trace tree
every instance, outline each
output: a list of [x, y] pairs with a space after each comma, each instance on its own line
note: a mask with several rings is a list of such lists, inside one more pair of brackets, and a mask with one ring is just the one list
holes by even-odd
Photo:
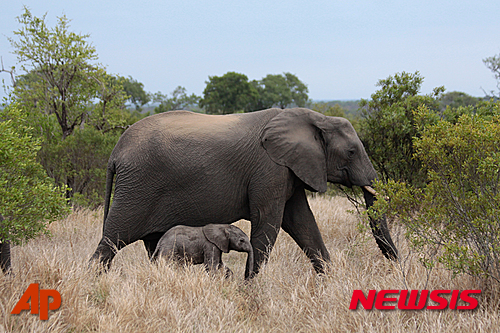
[[268, 75], [259, 81], [253, 81], [253, 84], [257, 89], [259, 93], [259, 100], [258, 102], [259, 108], [269, 108], [275, 106], [277, 106], [283, 109], [293, 104], [294, 104], [300, 107], [304, 107], [308, 100], [308, 87], [303, 83], [294, 75], [290, 73], [284, 73], [275, 75], [271, 74]]
[[143, 105], [147, 104], [151, 100], [151, 96], [145, 92], [143, 83], [137, 81], [130, 76], [127, 78], [121, 78], [123, 87], [123, 89], [128, 97], [129, 102], [135, 105], [136, 110], [140, 110]]
[[421, 105], [426, 105], [435, 112], [439, 109], [438, 98], [443, 91], [443, 87], [435, 88], [431, 95], [418, 95], [424, 78], [417, 71], [413, 74], [402, 72], [381, 80], [376, 84], [381, 88], [371, 95], [371, 100], [361, 100], [360, 105], [363, 117], [361, 124], [360, 136], [371, 159], [383, 180], [394, 179], [414, 184], [424, 185], [425, 173], [421, 169], [421, 164], [419, 160], [413, 158], [415, 151], [413, 145], [413, 138], [420, 135], [416, 126], [413, 112]]
[[[8, 38], [26, 75], [16, 82], [13, 92], [14, 98], [17, 102], [22, 104], [24, 110], [30, 110], [45, 115], [55, 114], [61, 131], [63, 140], [73, 133], [74, 129], [83, 124], [88, 114], [94, 111], [101, 115], [112, 110], [105, 105], [113, 105], [123, 104], [125, 95], [114, 92], [110, 93], [113, 82], [108, 77], [104, 69], [93, 63], [97, 58], [96, 49], [86, 41], [89, 35], [77, 34], [69, 31], [69, 20], [64, 16], [58, 18], [58, 22], [55, 28], [48, 28], [45, 23], [45, 14], [42, 18], [34, 17], [26, 6], [24, 12], [17, 20], [23, 26], [13, 33], [18, 39]], [[104, 108], [98, 110], [90, 104], [96, 98], [105, 98], [100, 105]]]
[[91, 126], [87, 126], [83, 128], [77, 128], [67, 139], [57, 141], [49, 145], [44, 145], [38, 154], [39, 161], [44, 167], [47, 174], [55, 180], [57, 184], [68, 184], [69, 188], [67, 193], [67, 197], [71, 197], [73, 206], [87, 206], [92, 208], [96, 208], [103, 203], [103, 197], [105, 193], [105, 185], [108, 159], [121, 134], [121, 131], [112, 131], [104, 133]]
[[41, 233], [46, 232], [45, 226], [70, 211], [64, 197], [65, 189], [56, 187], [53, 180], [47, 176], [43, 168], [37, 161], [37, 152], [40, 148], [40, 143], [33, 136], [25, 115], [17, 105], [12, 105], [0, 111], [0, 213], [5, 219], [0, 222], [0, 240], [17, 243], [34, 237]]
[[327, 116], [342, 117], [346, 118], [345, 117], [345, 112], [343, 108], [338, 104], [332, 105], [327, 104], [329, 103], [317, 102], [319, 103], [314, 103], [312, 106], [312, 110], [319, 112]]
[[449, 107], [456, 109], [461, 106], [465, 107], [470, 105], [474, 106], [479, 103], [482, 99], [468, 95], [468, 94], [461, 92], [454, 91], [452, 92], [444, 93], [439, 100], [441, 110], [445, 110], [448, 106]]
[[311, 109], [315, 111], [319, 112], [327, 116], [340, 117], [348, 119], [351, 123], [356, 131], [356, 133], [360, 131], [359, 121], [359, 117], [347, 112], [348, 110], [344, 109], [339, 103], [331, 102], [318, 102], [312, 104]]
[[260, 84], [263, 88], [260, 97], [265, 108], [269, 108], [275, 106], [275, 105], [280, 107], [283, 109], [292, 102], [292, 92], [288, 89], [287, 82], [285, 76], [281, 75], [275, 75], [269, 74], [260, 81]]
[[[493, 72], [494, 76], [497, 81], [497, 87], [499, 91], [499, 93], [498, 97], [500, 97], [500, 54], [494, 56], [483, 59], [484, 64]], [[493, 96], [496, 94], [492, 91], [491, 94]]]
[[300, 107], [304, 107], [308, 101], [308, 89], [306, 85], [300, 81], [296, 75], [289, 73], [284, 73], [286, 80], [287, 86], [290, 91], [292, 96], [292, 100], [296, 105]]
[[98, 83], [95, 87], [96, 91], [96, 96], [100, 102], [90, 105], [90, 111], [87, 115], [87, 122], [98, 130], [104, 133], [116, 129], [125, 129], [128, 127], [124, 110], [125, 110], [125, 101], [127, 96], [124, 90], [123, 85], [125, 79], [120, 77], [116, 77], [109, 75], [102, 69], [97, 70], [98, 75], [93, 79]]
[[258, 97], [258, 93], [255, 87], [248, 81], [248, 77], [246, 75], [234, 72], [229, 72], [221, 76], [209, 76], [209, 81], [206, 81], [207, 86], [204, 90], [203, 97], [200, 101], [200, 107], [205, 108], [206, 113], [211, 114], [228, 114], [243, 111], [252, 111]]
[[194, 94], [188, 95], [185, 87], [179, 86], [172, 92], [172, 96], [164, 95], [159, 92], [154, 95], [153, 101], [161, 104], [154, 109], [154, 113], [160, 113], [173, 110], [179, 110], [188, 109], [199, 104], [200, 98]]
[[[77, 193], [83, 194], [93, 204], [99, 201], [99, 196], [104, 193], [103, 186], [107, 160], [121, 132], [129, 126], [137, 117], [127, 112], [125, 105], [127, 97], [124, 85], [132, 80], [109, 75], [103, 67], [95, 63], [97, 56], [95, 48], [87, 41], [89, 35], [76, 34], [69, 31], [69, 21], [65, 16], [58, 18], [58, 24], [52, 29], [45, 24], [45, 15], [41, 18], [34, 17], [25, 6], [23, 15], [17, 18], [22, 27], [14, 33], [15, 38], [8, 38], [25, 74], [15, 77], [11, 98], [27, 116], [41, 142], [41, 148], [38, 152], [38, 158], [48, 174], [60, 185], [66, 184], [67, 196], [71, 197]], [[132, 87], [141, 86], [137, 82], [133, 81]]]

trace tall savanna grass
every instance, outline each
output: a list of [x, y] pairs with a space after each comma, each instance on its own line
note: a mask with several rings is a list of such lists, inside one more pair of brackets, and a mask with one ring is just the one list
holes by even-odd
[[[98, 244], [102, 230], [102, 210], [78, 210], [67, 218], [49, 225], [53, 237], [39, 237], [22, 246], [12, 247], [13, 268], [11, 276], [0, 275], [0, 332], [257, 332], [495, 332], [500, 328], [499, 299], [498, 288], [466, 276], [453, 276], [445, 269], [438, 267], [429, 272], [419, 264], [417, 255], [411, 253], [398, 230], [392, 230], [393, 237], [400, 250], [402, 260], [397, 263], [391, 262], [383, 257], [369, 231], [360, 232], [358, 226], [361, 222], [359, 215], [350, 211], [355, 209], [345, 198], [316, 196], [309, 199], [331, 257], [331, 263], [325, 275], [316, 276], [308, 259], [286, 233], [281, 231], [267, 266], [248, 284], [243, 279], [246, 254], [233, 252], [223, 256], [224, 261], [234, 272], [233, 278], [226, 279], [221, 275], [209, 276], [201, 265], [184, 267], [163, 260], [150, 264], [141, 241], [131, 245], [118, 252], [109, 272], [97, 275], [97, 265], [88, 265], [89, 259]], [[348, 310], [352, 294], [354, 289], [368, 290], [395, 289], [482, 289], [478, 308], [472, 311], [445, 310], [441, 311], [422, 310], [412, 311]], [[37, 282], [44, 289], [56, 289], [61, 293], [62, 304], [59, 310], [49, 312], [49, 320], [43, 321], [26, 311], [17, 316], [9, 314], [30, 283]], [[249, 234], [250, 223], [241, 220], [236, 224]]]

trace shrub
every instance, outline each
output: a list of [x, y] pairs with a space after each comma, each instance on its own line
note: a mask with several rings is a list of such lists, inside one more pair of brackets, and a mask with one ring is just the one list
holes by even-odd
[[[473, 112], [465, 112], [454, 121], [437, 120], [426, 106], [422, 106], [414, 113], [422, 128], [421, 137], [414, 140], [415, 157], [420, 160], [425, 171], [427, 185], [424, 189], [415, 187], [407, 183], [390, 180], [385, 184], [377, 184], [378, 188], [383, 194], [373, 207], [379, 213], [385, 213], [390, 217], [398, 217], [397, 221], [407, 226], [407, 236], [414, 247], [421, 253], [426, 264], [432, 265], [435, 259], [456, 273], [466, 273], [474, 276], [489, 277], [500, 283], [500, 103], [486, 102]], [[382, 197], [389, 196], [389, 202]]]
[[56, 220], [69, 211], [64, 195], [65, 188], [56, 187], [52, 179], [47, 176], [43, 168], [36, 160], [37, 152], [40, 148], [39, 142], [32, 137], [31, 129], [27, 124], [25, 116], [16, 106], [11, 106], [0, 111], [0, 213], [5, 218], [0, 224], [0, 240], [7, 240], [16, 243], [32, 238], [45, 231], [46, 224]]

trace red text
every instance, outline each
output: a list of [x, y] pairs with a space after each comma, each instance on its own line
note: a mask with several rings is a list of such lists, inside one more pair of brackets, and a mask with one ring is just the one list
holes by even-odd
[[[470, 296], [470, 294], [480, 294], [482, 290], [464, 290], [461, 292], [458, 290], [435, 290], [431, 291], [427, 290], [382, 290], [378, 292], [370, 289], [366, 297], [362, 290], [354, 290], [349, 308], [353, 310], [357, 309], [359, 304], [366, 310], [370, 310], [374, 308], [380, 310], [391, 310], [395, 309], [404, 310], [419, 310], [423, 309], [440, 310], [448, 308], [454, 310], [470, 310], [475, 309], [478, 305], [478, 300]], [[463, 301], [467, 305], [458, 305], [459, 300]], [[429, 299], [436, 304], [428, 304]]]
[[[10, 314], [19, 314], [23, 310], [31, 310], [31, 314], [39, 314], [39, 318], [42, 320], [48, 320], [48, 310], [56, 310], [60, 308], [61, 302], [61, 296], [59, 292], [55, 290], [51, 289], [39, 289], [39, 283], [34, 283], [30, 284]], [[52, 302], [49, 302], [49, 297], [52, 297]], [[29, 303], [31, 298], [31, 304]]]

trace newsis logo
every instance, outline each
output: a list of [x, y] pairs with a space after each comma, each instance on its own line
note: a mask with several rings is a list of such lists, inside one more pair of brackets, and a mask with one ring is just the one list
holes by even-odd
[[[427, 290], [380, 290], [379, 292], [370, 289], [366, 297], [362, 290], [354, 290], [349, 308], [351, 310], [357, 310], [359, 304], [366, 310], [371, 310], [374, 308], [380, 310], [420, 310], [424, 309], [433, 310], [442, 310], [448, 308], [452, 310], [474, 310], [478, 305], [477, 299], [472, 297], [471, 294], [480, 294], [482, 290], [464, 290], [460, 292], [459, 290], [435, 290], [431, 291]], [[429, 304], [429, 300], [436, 304]], [[460, 299], [462, 302], [458, 305]]]
[[[48, 320], [48, 310], [55, 310], [59, 309], [61, 302], [61, 297], [60, 293], [56, 290], [50, 289], [39, 289], [39, 283], [30, 284], [10, 314], [19, 314], [23, 310], [31, 310], [31, 314], [38, 314], [41, 320]], [[53, 301], [49, 301], [49, 297], [51, 297]]]

